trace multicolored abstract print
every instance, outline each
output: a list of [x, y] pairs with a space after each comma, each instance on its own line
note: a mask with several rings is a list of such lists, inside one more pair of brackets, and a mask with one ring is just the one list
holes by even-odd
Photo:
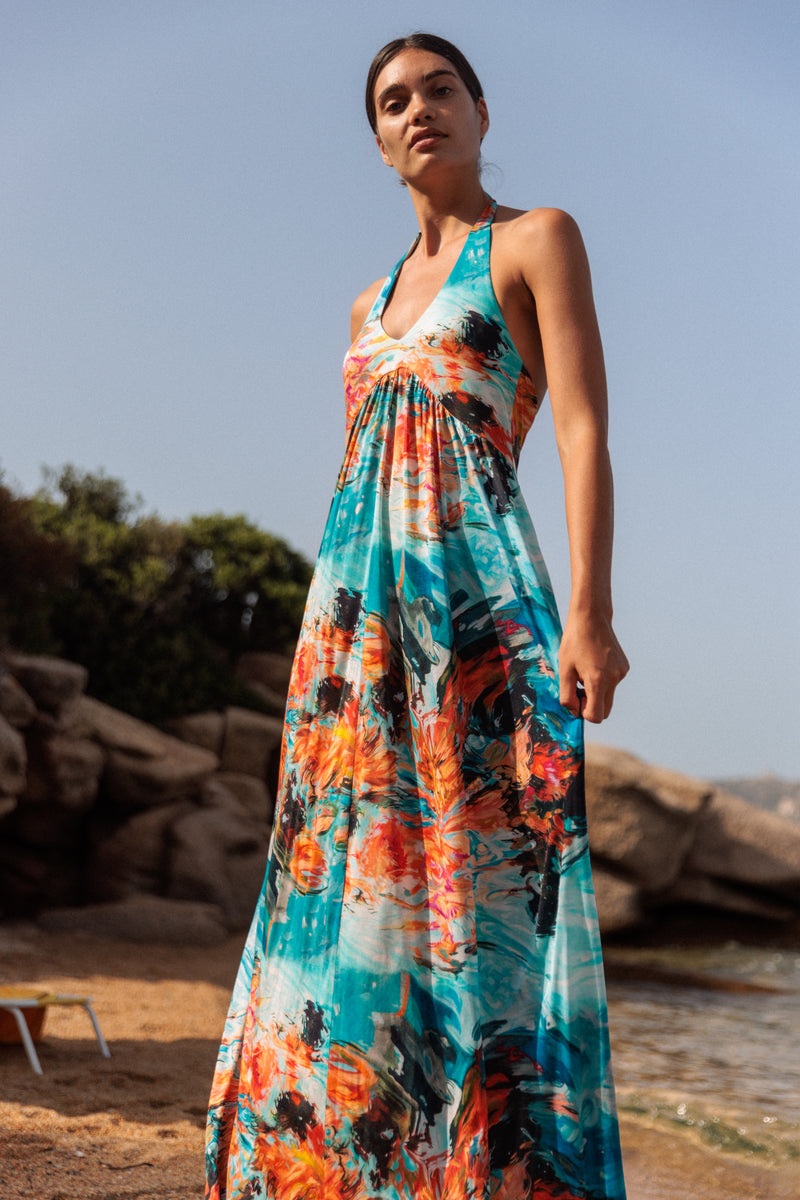
[[608, 1047], [604, 986], [587, 846], [582, 769], [582, 727], [559, 705], [556, 666], [560, 632], [553, 596], [516, 478], [516, 456], [537, 408], [532, 385], [503, 321], [489, 278], [492, 202], [473, 229], [444, 288], [404, 338], [387, 337], [380, 319], [401, 264], [387, 280], [345, 361], [348, 441], [298, 644], [286, 716], [279, 799], [264, 888], [240, 966], [211, 1096], [207, 1141], [208, 1200], [624, 1200]]

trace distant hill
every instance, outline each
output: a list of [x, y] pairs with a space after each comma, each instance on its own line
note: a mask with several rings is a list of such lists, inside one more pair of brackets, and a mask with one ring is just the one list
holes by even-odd
[[788, 818], [800, 821], [800, 782], [792, 782], [771, 774], [755, 777], [739, 777], [714, 780], [715, 785], [728, 792], [740, 796], [755, 806]]

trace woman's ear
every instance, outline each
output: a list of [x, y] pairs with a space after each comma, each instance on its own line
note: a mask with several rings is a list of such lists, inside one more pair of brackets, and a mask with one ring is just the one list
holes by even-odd
[[490, 126], [490, 122], [487, 105], [482, 96], [477, 102], [477, 107], [480, 119], [480, 135], [482, 141]]
[[393, 167], [392, 161], [388, 155], [382, 142], [379, 136], [376, 133], [375, 138], [376, 142], [383, 161], [388, 166]]

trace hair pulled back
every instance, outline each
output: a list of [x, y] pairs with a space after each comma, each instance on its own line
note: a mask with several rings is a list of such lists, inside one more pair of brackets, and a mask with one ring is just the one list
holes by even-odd
[[367, 78], [365, 100], [367, 116], [373, 132], [377, 132], [377, 116], [374, 92], [377, 79], [384, 67], [403, 51], [409, 49], [417, 49], [434, 53], [450, 62], [455, 68], [475, 103], [483, 97], [483, 89], [475, 72], [463, 53], [451, 42], [436, 35], [423, 32], [416, 32], [404, 37], [395, 39], [386, 44], [375, 56], [370, 66]]

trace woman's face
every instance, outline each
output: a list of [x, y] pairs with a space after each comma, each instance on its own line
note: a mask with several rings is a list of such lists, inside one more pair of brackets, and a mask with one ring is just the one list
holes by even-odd
[[401, 178], [410, 183], [431, 172], [473, 166], [476, 170], [481, 141], [489, 126], [488, 114], [484, 100], [474, 101], [453, 65], [447, 59], [426, 50], [408, 49], [401, 52], [383, 68], [376, 80], [374, 93], [377, 119], [376, 139], [384, 162], [396, 169]]

